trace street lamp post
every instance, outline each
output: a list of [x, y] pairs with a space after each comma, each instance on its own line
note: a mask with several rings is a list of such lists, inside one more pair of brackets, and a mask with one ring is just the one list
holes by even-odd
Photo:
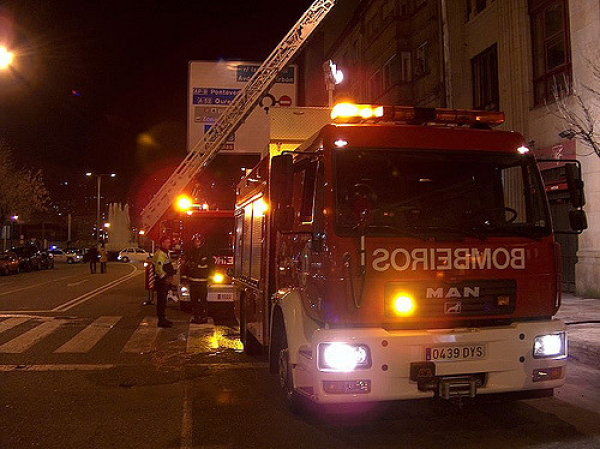
[[[116, 177], [116, 173], [107, 173], [109, 174], [103, 173], [105, 174], [96, 174], [97, 180], [97, 208], [96, 231], [96, 241], [99, 242], [100, 238], [100, 219], [101, 197], [101, 180], [102, 176], [108, 176], [112, 178]], [[91, 172], [87, 172], [85, 175], [89, 177], [95, 175]]]
[[333, 107], [335, 86], [340, 83], [344, 80], [344, 76], [342, 71], [338, 69], [336, 64], [331, 60], [327, 60], [323, 65], [325, 80], [326, 87], [328, 94], [328, 105], [330, 108]]

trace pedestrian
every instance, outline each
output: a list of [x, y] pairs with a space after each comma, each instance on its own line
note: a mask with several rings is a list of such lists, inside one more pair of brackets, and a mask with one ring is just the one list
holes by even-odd
[[169, 256], [169, 252], [171, 244], [171, 239], [167, 236], [163, 236], [160, 240], [160, 247], [156, 252], [152, 260], [154, 264], [156, 277], [155, 282], [157, 294], [157, 309], [158, 327], [168, 328], [172, 327], [173, 323], [166, 319], [166, 310], [168, 291], [173, 282], [173, 277], [176, 271]]
[[98, 256], [98, 251], [96, 246], [92, 245], [89, 249], [88, 253], [90, 266], [90, 270], [91, 274], [95, 274], [96, 272]]
[[199, 324], [204, 324], [208, 322], [208, 306], [207, 302], [208, 284], [209, 277], [214, 265], [212, 254], [206, 249], [204, 237], [200, 234], [195, 234], [192, 238], [191, 246], [189, 250], [183, 254], [182, 259], [181, 278], [188, 280], [189, 286], [193, 317], [190, 323]]
[[102, 242], [100, 248], [98, 249], [100, 266], [101, 270], [101, 273], [105, 273], [107, 272], [108, 252], [106, 248], [105, 249], [105, 244], [106, 243]]

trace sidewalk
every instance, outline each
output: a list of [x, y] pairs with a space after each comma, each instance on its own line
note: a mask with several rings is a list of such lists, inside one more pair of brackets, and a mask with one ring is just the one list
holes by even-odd
[[596, 369], [600, 369], [600, 299], [586, 299], [578, 297], [572, 294], [563, 293], [562, 300], [562, 304], [556, 318], [563, 320], [567, 325], [567, 332], [569, 343], [569, 358], [577, 360]]

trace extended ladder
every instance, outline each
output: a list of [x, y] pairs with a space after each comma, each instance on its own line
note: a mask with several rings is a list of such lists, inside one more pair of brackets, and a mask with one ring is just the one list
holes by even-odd
[[236, 131], [258, 103], [263, 95], [274, 83], [279, 73], [289, 62], [333, 7], [336, 0], [316, 0], [292, 28], [227, 107], [213, 126], [205, 133], [203, 137], [192, 149], [165, 183], [154, 196], [141, 213], [142, 223], [142, 228], [147, 232], [153, 227], [172, 204], [176, 197], [202, 168], [206, 167], [219, 151], [230, 135]]

